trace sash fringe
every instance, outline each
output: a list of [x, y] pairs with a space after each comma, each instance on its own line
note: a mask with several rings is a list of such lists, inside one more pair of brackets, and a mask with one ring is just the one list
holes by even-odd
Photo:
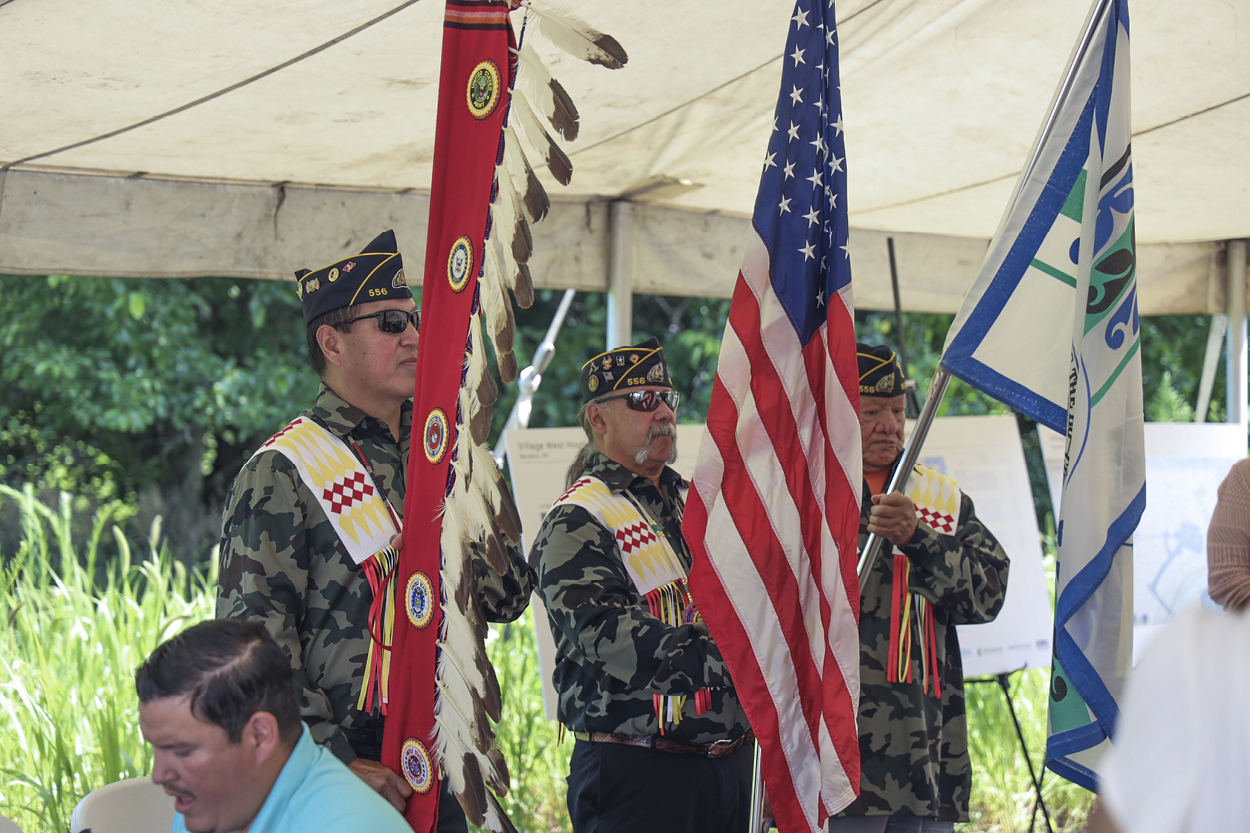
[[891, 591], [890, 633], [888, 649], [887, 681], [893, 683], [913, 683], [912, 656], [915, 649], [918, 654], [923, 692], [941, 700], [941, 684], [934, 610], [930, 602], [918, 594], [909, 593], [910, 562], [905, 555], [897, 553], [893, 556], [893, 580]]
[[378, 700], [381, 715], [387, 714], [389, 695], [389, 676], [395, 619], [395, 568], [398, 562], [398, 551], [388, 546], [365, 561], [362, 566], [373, 594], [368, 617], [368, 628], [370, 643], [366, 661], [364, 680], [356, 709], [366, 713], [372, 712], [375, 694]]
[[[658, 587], [645, 595], [651, 614], [670, 626], [677, 627], [695, 622], [700, 616], [692, 599], [685, 579], [679, 578], [669, 583]], [[661, 735], [665, 734], [667, 729], [679, 725], [688, 695], [667, 696], [655, 694], [653, 700]], [[711, 693], [705, 686], [694, 694], [696, 714], [700, 715], [711, 709]]]

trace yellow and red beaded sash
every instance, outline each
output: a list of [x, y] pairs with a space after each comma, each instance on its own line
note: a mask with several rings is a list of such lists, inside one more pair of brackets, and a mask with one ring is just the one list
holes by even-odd
[[[922, 596], [908, 592], [911, 563], [898, 547], [893, 547], [893, 582], [891, 590], [890, 639], [888, 651], [887, 678], [889, 682], [912, 682], [911, 657], [918, 641], [923, 691], [941, 698], [941, 685], [934, 614], [931, 603]], [[962, 494], [956, 481], [928, 467], [917, 465], [907, 479], [903, 492], [913, 503], [920, 522], [941, 534], [954, 536], [957, 526]]]
[[322, 508], [352, 561], [364, 571], [374, 595], [369, 614], [370, 643], [364, 680], [357, 706], [361, 711], [371, 711], [374, 693], [378, 694], [383, 714], [388, 700], [387, 683], [394, 626], [395, 592], [391, 578], [398, 556], [390, 546], [390, 538], [397, 533], [398, 519], [362, 460], [350, 451], [342, 441], [315, 420], [300, 416], [264, 443], [252, 456], [271, 450], [280, 452], [295, 465], [302, 481]]
[[[701, 618], [687, 586], [687, 571], [664, 534], [662, 525], [652, 517], [650, 511], [626, 491], [614, 492], [600, 479], [584, 475], [553, 503], [553, 508], [567, 503], [583, 507], [602, 526], [613, 534], [622, 562], [636, 589], [647, 601], [651, 614], [670, 626], [677, 627], [697, 621]], [[661, 733], [680, 722], [686, 696], [653, 696]], [[695, 693], [696, 714], [701, 714], [711, 708], [710, 693], [704, 688]]]

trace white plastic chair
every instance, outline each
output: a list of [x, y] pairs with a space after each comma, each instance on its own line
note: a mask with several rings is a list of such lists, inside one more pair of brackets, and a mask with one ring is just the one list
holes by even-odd
[[12, 820], [0, 814], [0, 833], [22, 833], [20, 827]]
[[93, 833], [169, 833], [175, 816], [174, 799], [147, 776], [120, 781], [100, 787], [89, 794], [79, 803], [72, 814], [70, 828], [73, 833], [89, 830]]

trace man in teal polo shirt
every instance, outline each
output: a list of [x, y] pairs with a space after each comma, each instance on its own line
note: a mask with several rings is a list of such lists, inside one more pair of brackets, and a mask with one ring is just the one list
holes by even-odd
[[153, 780], [174, 797], [176, 814], [171, 833], [225, 833], [244, 829], [252, 833], [304, 833], [356, 829], [379, 833], [412, 833], [401, 815], [327, 749], [316, 744], [301, 720], [299, 699], [288, 660], [260, 622], [212, 619], [189, 628], [158, 647], [135, 673], [142, 735], [153, 746]]

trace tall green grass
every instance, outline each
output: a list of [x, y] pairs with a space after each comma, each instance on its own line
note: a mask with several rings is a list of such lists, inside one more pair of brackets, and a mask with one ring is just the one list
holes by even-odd
[[[29, 490], [22, 492], [0, 485], [0, 500], [15, 502], [19, 509], [23, 534], [17, 553], [5, 553], [0, 580], [0, 735], [0, 813], [14, 819], [26, 831], [67, 831], [74, 806], [86, 793], [105, 784], [150, 772], [150, 753], [139, 732], [132, 671], [155, 646], [190, 623], [211, 616], [212, 576], [193, 574], [154, 547], [160, 531], [155, 524], [148, 554], [142, 563], [134, 563], [130, 545], [111, 523], [107, 509], [96, 516], [88, 539], [76, 553], [71, 538], [71, 500], [65, 494], [56, 510], [42, 505]], [[117, 549], [116, 556], [101, 564], [102, 539], [109, 529]]]
[[[969, 824], [955, 827], [960, 832], [1013, 833], [1031, 830], [1046, 831], [1042, 811], [1033, 812], [1036, 798], [1027, 763], [1022, 752], [1004, 693], [997, 683], [975, 683], [965, 686], [968, 726], [968, 741], [973, 770], [973, 783]], [[1041, 766], [1045, 748], [1047, 696], [1050, 677], [1049, 669], [1034, 669], [1010, 675], [1010, 694], [1032, 761], [1033, 771], [1042, 781], [1042, 790], [1054, 831], [1074, 832], [1083, 830], [1094, 797], [1092, 793], [1050, 772], [1043, 773]]]
[[565, 802], [572, 738], [567, 736], [563, 745], [557, 741], [557, 724], [545, 718], [533, 617], [528, 612], [517, 621], [508, 625], [494, 625], [487, 649], [504, 695], [502, 722], [496, 727], [498, 744], [508, 763], [512, 787], [502, 803], [510, 818], [523, 833], [572, 833]]
[[[23, 537], [16, 553], [0, 553], [0, 808], [26, 831], [68, 833], [71, 810], [86, 793], [105, 784], [150, 772], [150, 751], [139, 734], [132, 671], [157, 644], [192, 623], [211, 616], [215, 576], [185, 569], [157, 547], [159, 528], [154, 528], [142, 561], [137, 563], [106, 509], [96, 516], [87, 539], [76, 544], [71, 537], [69, 496], [53, 509], [42, 504], [29, 492], [0, 486], [0, 502], [11, 502], [19, 508]], [[494, 627], [488, 649], [506, 697], [497, 739], [511, 768], [512, 788], [503, 805], [520, 830], [530, 833], [567, 833], [570, 827], [564, 800], [571, 743], [558, 744], [556, 727], [544, 718], [533, 621], [528, 615], [515, 624]], [[1034, 799], [1030, 779], [1001, 690], [994, 684], [967, 687], [969, 745], [973, 764], [972, 823], [957, 826], [960, 831], [1027, 831]], [[1044, 746], [1048, 671], [1041, 669], [1013, 675], [1012, 695], [1037, 771]], [[1057, 832], [1082, 830], [1092, 795], [1052, 774], [1044, 776], [1044, 792]], [[1036, 829], [1045, 830], [1039, 813]]]

